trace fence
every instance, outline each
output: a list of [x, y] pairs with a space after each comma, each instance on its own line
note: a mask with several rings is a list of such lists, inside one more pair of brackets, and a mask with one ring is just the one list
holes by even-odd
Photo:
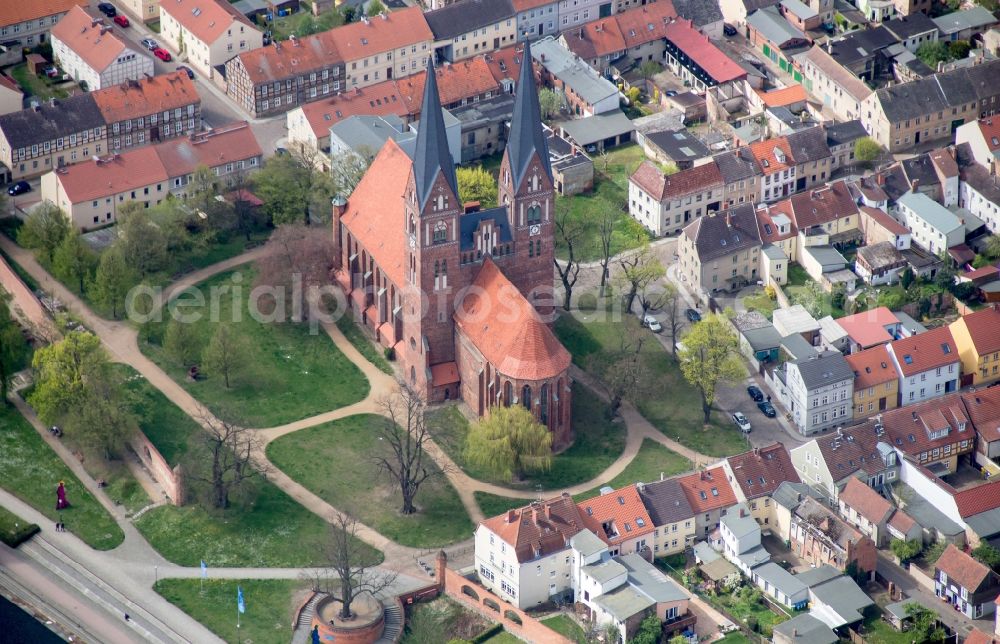
[[908, 566], [909, 573], [917, 583], [919, 585], [932, 593], [935, 593], [935, 585], [934, 581], [924, 570], [912, 563], [911, 562]]
[[11, 295], [10, 309], [15, 319], [26, 328], [30, 329], [35, 336], [48, 342], [57, 341], [61, 336], [54, 322], [46, 309], [35, 295], [14, 271], [5, 258], [0, 257], [0, 282], [7, 293]]

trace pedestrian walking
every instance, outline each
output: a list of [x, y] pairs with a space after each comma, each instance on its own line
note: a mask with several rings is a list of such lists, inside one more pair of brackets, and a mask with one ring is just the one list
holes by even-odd
[[125, 613], [124, 615], [124, 619], [126, 622], [130, 622], [130, 617], [128, 613]]

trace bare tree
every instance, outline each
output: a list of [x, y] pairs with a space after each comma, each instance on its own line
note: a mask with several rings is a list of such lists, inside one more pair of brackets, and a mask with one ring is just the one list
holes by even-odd
[[417, 513], [414, 500], [422, 484], [428, 480], [445, 475], [443, 470], [425, 462], [426, 455], [424, 445], [430, 438], [425, 419], [425, 404], [416, 393], [404, 386], [400, 393], [383, 398], [378, 402], [385, 418], [379, 435], [390, 448], [391, 453], [387, 455], [377, 455], [374, 459], [380, 473], [388, 477], [399, 486], [402, 499], [401, 513], [407, 515]]
[[636, 249], [620, 255], [618, 261], [621, 271], [619, 278], [625, 290], [624, 298], [627, 311], [631, 312], [635, 299], [642, 293], [640, 302], [643, 306], [643, 316], [649, 308], [645, 295], [650, 288], [664, 277], [666, 273], [665, 268], [647, 243]]
[[195, 417], [206, 430], [200, 434], [200, 445], [193, 451], [185, 471], [186, 478], [207, 485], [209, 500], [214, 508], [223, 509], [229, 508], [234, 496], [247, 496], [252, 492], [258, 480], [266, 474], [266, 469], [254, 460], [254, 454], [263, 449], [263, 444], [252, 430], [235, 423], [218, 418], [204, 410]]
[[554, 221], [558, 240], [561, 240], [567, 251], [567, 259], [562, 263], [554, 258], [554, 263], [564, 288], [563, 309], [570, 311], [572, 300], [572, 292], [579, 275], [581, 262], [576, 256], [576, 247], [587, 235], [589, 222], [583, 217], [573, 217], [570, 213], [570, 209], [565, 200], [557, 200], [555, 217]]
[[367, 146], [360, 146], [357, 151], [350, 149], [331, 151], [331, 174], [334, 194], [346, 198], [350, 196], [366, 172], [376, 153]]
[[677, 352], [677, 340], [683, 327], [684, 321], [682, 310], [682, 300], [677, 286], [669, 282], [664, 282], [658, 300], [659, 306], [655, 307], [663, 311], [664, 317], [662, 324], [669, 331], [671, 338], [671, 354], [676, 358]]
[[314, 589], [318, 592], [325, 592], [341, 603], [339, 617], [344, 620], [349, 620], [353, 615], [351, 608], [356, 599], [366, 594], [374, 597], [394, 584], [398, 573], [376, 568], [370, 558], [370, 550], [357, 537], [357, 520], [347, 514], [339, 513], [333, 516], [331, 538], [327, 551], [328, 567], [309, 575]]
[[[258, 260], [256, 284], [283, 289], [294, 298], [296, 280], [301, 288], [301, 295], [305, 297], [310, 287], [326, 285], [330, 280], [330, 272], [333, 267], [333, 249], [329, 231], [318, 227], [307, 226], [300, 224], [287, 224], [278, 227], [267, 242], [264, 255]], [[294, 308], [297, 304], [303, 317], [307, 317], [309, 309], [304, 302], [294, 302], [290, 296], [286, 303]]]
[[616, 219], [614, 211], [608, 210], [602, 210], [597, 217], [597, 226], [601, 253], [600, 264], [601, 268], [600, 297], [604, 297], [606, 293], [606, 286], [609, 275], [609, 266], [611, 259], [615, 219]]
[[[641, 354], [646, 337], [638, 325], [631, 324], [623, 326], [618, 349], [609, 355], [604, 355], [603, 375], [602, 380], [608, 396], [609, 402], [608, 417], [613, 418], [617, 416], [626, 393], [634, 396], [644, 381], [643, 377], [645, 369]], [[593, 365], [599, 369], [601, 365]]]

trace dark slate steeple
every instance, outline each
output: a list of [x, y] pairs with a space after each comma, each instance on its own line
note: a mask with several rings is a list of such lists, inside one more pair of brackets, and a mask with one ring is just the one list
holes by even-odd
[[516, 186], [520, 184], [534, 154], [537, 153], [544, 169], [551, 180], [552, 176], [546, 140], [542, 130], [538, 92], [534, 79], [530, 44], [527, 40], [524, 46], [519, 77], [516, 89], [516, 96], [507, 148], [511, 170]]
[[424, 93], [418, 127], [413, 163], [419, 207], [423, 211], [439, 172], [443, 175], [457, 200], [458, 188], [454, 161], [450, 153], [442, 112], [433, 62], [429, 57], [425, 80]]

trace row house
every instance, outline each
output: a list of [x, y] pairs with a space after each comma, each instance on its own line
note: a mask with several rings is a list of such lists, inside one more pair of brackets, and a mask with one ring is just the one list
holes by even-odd
[[569, 112], [576, 117], [587, 116], [620, 111], [619, 89], [584, 61], [574, 55], [559, 42], [550, 38], [543, 38], [532, 47], [531, 54], [543, 85], [553, 89], [562, 95]]
[[46, 42], [50, 31], [73, 7], [85, 7], [89, 4], [83, 0], [21, 0], [13, 2], [0, 2], [0, 59], [0, 67], [20, 63], [23, 58], [23, 49], [33, 47]]
[[93, 18], [80, 7], [73, 7], [52, 30], [51, 44], [55, 61], [77, 81], [86, 84], [87, 89], [93, 91], [132, 80], [138, 80], [155, 74], [152, 56], [133, 47], [130, 43], [119, 38], [111, 27], [105, 25], [103, 20]]
[[896, 199], [896, 213], [899, 220], [912, 234], [913, 241], [932, 254], [939, 254], [965, 242], [966, 229], [962, 220], [949, 210], [923, 193], [910, 191]]
[[728, 482], [724, 468], [717, 465], [676, 479], [680, 485], [695, 516], [695, 533], [694, 540], [707, 539], [711, 533], [719, 527], [721, 518], [727, 514], [728, 509], [735, 505], [737, 501], [733, 488]]
[[843, 329], [847, 336], [846, 351], [852, 354], [885, 345], [895, 340], [912, 335], [909, 331], [905, 330], [899, 318], [886, 307], [881, 306], [869, 310], [842, 317], [836, 320], [839, 327]]
[[899, 375], [885, 345], [880, 345], [846, 356], [846, 361], [854, 373], [854, 419], [860, 420], [898, 407], [899, 389]]
[[709, 163], [666, 175], [654, 164], [648, 160], [642, 162], [629, 179], [629, 213], [656, 237], [677, 234], [694, 219], [717, 212], [722, 209], [723, 186], [721, 174], [715, 163]]
[[717, 213], [696, 218], [683, 229], [678, 239], [678, 249], [681, 277], [694, 292], [732, 291], [759, 280], [761, 243], [753, 206], [746, 204]]
[[119, 0], [118, 4], [119, 12], [123, 8], [126, 13], [141, 21], [146, 23], [154, 21], [159, 18], [160, 6], [160, 0]]
[[724, 87], [739, 83], [747, 78], [747, 72], [738, 64], [712, 43], [708, 36], [695, 29], [690, 20], [676, 20], [666, 27], [666, 45], [665, 62], [667, 67], [697, 93], [703, 92], [712, 87]]
[[839, 511], [844, 520], [848, 522], [863, 534], [868, 537], [879, 547], [885, 546], [889, 541], [888, 524], [895, 510], [891, 502], [858, 478], [851, 477], [839, 495], [838, 502]]
[[961, 359], [953, 335], [948, 327], [944, 326], [922, 333], [893, 341], [887, 346], [894, 364], [900, 375], [900, 406], [904, 406], [941, 396], [955, 391], [960, 387]]
[[996, 601], [1000, 592], [1000, 575], [953, 544], [949, 544], [935, 564], [935, 594], [971, 620], [991, 616], [996, 611]]
[[336, 47], [344, 63], [347, 88], [364, 87], [386, 80], [404, 77], [424, 70], [433, 48], [434, 37], [419, 7], [409, 7], [389, 14], [385, 13], [335, 28], [332, 33]]
[[1000, 304], [994, 304], [986, 308], [961, 316], [949, 325], [954, 342], [961, 360], [961, 386], [987, 386], [1000, 380]]
[[756, 204], [760, 202], [761, 196], [760, 181], [762, 173], [756, 159], [748, 147], [740, 147], [735, 150], [724, 152], [716, 155], [712, 158], [719, 169], [724, 185], [724, 199], [726, 208], [745, 203]]
[[655, 527], [642, 501], [637, 486], [633, 484], [615, 490], [608, 487], [602, 488], [601, 495], [579, 502], [580, 514], [586, 528], [590, 530], [607, 545], [611, 556], [636, 554], [648, 557], [648, 551], [653, 544]]
[[239, 54], [263, 47], [263, 34], [236, 7], [226, 0], [164, 0], [160, 7], [160, 34], [168, 45], [178, 53], [192, 67], [211, 80], [217, 73], [216, 68], [223, 66], [228, 61]]
[[796, 175], [796, 167], [785, 136], [752, 143], [749, 148], [762, 172], [761, 182], [761, 197], [764, 202], [771, 202], [780, 200], [794, 193], [797, 180]]
[[894, 410], [883, 415], [880, 422], [894, 449], [902, 451], [916, 463], [925, 467], [936, 475], [943, 476], [957, 471], [959, 457], [973, 452], [976, 436], [962, 400], [957, 394], [936, 400], [931, 400]]
[[840, 429], [835, 432], [817, 437], [790, 451], [790, 458], [796, 471], [804, 482], [808, 483], [834, 501], [838, 499], [840, 492], [851, 478], [859, 478], [875, 489], [879, 489], [898, 480], [900, 476], [900, 466], [895, 449], [891, 445], [893, 439], [887, 435], [881, 418], [877, 417], [862, 424]]
[[441, 8], [425, 13], [424, 17], [433, 35], [435, 55], [438, 61], [456, 62], [513, 45], [517, 41], [516, 12], [511, 0], [462, 0]]
[[907, 150], [922, 143], [950, 139], [957, 128], [965, 123], [996, 114], [1000, 108], [1000, 87], [994, 80], [1000, 72], [1000, 60], [991, 60], [880, 89], [872, 93], [863, 103], [861, 118], [870, 136], [884, 148], [893, 153]]
[[1000, 389], [993, 387], [983, 390], [971, 391], [962, 395], [962, 399], [970, 419], [976, 431], [976, 442], [973, 457], [974, 462], [992, 475], [1000, 474]]
[[180, 71], [117, 85], [91, 93], [105, 121], [109, 152], [116, 152], [177, 137], [187, 136], [201, 130], [201, 100], [193, 83], [184, 72]]
[[[663, 62], [666, 36], [670, 23], [677, 17], [671, 2], [655, 2], [644, 6], [591, 22], [563, 32], [559, 40], [566, 48], [585, 61], [603, 75], [609, 77], [613, 74], [612, 63], [620, 69], [647, 61]], [[617, 62], [623, 57], [628, 57], [627, 63]]]
[[[653, 557], [660, 557], [682, 552], [693, 545], [698, 535], [696, 527], [696, 513], [688, 499], [684, 488], [678, 479], [663, 479], [655, 482], [637, 484], [637, 489], [654, 527], [653, 542]], [[707, 502], [708, 492], [703, 492], [705, 496]]]
[[519, 41], [532, 40], [549, 35], [555, 35], [560, 31], [558, 9], [560, 0], [512, 0], [516, 16], [517, 37]]
[[815, 567], [829, 565], [842, 572], [853, 571], [870, 579], [874, 574], [877, 562], [877, 547], [873, 540], [844, 521], [822, 503], [808, 496], [799, 505], [791, 516], [790, 547], [800, 557]]
[[770, 526], [774, 521], [775, 504], [772, 497], [782, 483], [801, 483], [800, 479], [794, 468], [787, 450], [782, 443], [775, 443], [768, 446], [755, 448], [741, 454], [729, 457], [721, 463], [726, 479], [731, 486], [738, 502], [746, 505], [750, 515], [759, 525]]
[[991, 174], [995, 174], [995, 170], [1000, 159], [1000, 118], [987, 117], [979, 120], [961, 125], [955, 132], [955, 145], [961, 149], [962, 144], [968, 144], [969, 162], [973, 162]]
[[615, 11], [615, 3], [611, 0], [559, 0], [559, 26], [556, 31], [565, 31], [587, 22], [612, 15]]
[[849, 422], [853, 417], [854, 373], [840, 351], [828, 351], [785, 363], [783, 373], [777, 377], [784, 377], [783, 401], [788, 408], [799, 432], [806, 436]]

